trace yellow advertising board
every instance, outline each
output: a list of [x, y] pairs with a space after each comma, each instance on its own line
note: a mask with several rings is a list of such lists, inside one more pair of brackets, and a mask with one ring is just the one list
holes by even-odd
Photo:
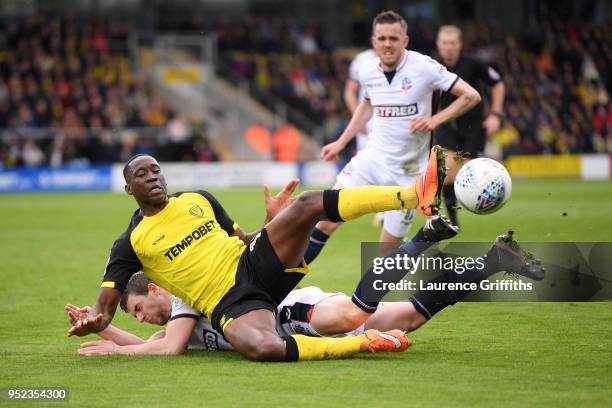
[[530, 155], [519, 155], [510, 157], [503, 163], [513, 177], [525, 177], [529, 178], [540, 177], [581, 177], [581, 163], [582, 159], [580, 155], [548, 155], [544, 156]]
[[202, 78], [201, 69], [197, 67], [186, 67], [182, 68], [165, 68], [162, 75], [163, 80], [167, 83], [189, 82], [190, 83], [196, 82], [200, 82]]

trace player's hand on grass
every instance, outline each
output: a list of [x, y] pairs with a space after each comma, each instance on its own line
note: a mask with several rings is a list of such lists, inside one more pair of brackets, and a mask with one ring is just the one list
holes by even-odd
[[341, 153], [345, 146], [338, 140], [333, 142], [326, 145], [322, 148], [321, 155], [321, 159], [326, 161], [337, 160], [339, 153]]
[[266, 222], [271, 220], [281, 211], [288, 206], [294, 201], [293, 194], [299, 183], [299, 179], [291, 179], [279, 193], [272, 197], [268, 186], [264, 184], [264, 192], [266, 211]]
[[411, 122], [411, 132], [414, 133], [420, 132], [424, 132], [424, 133], [433, 131], [437, 128], [438, 124], [434, 117], [414, 117]]
[[485, 120], [482, 125], [486, 130], [487, 136], [491, 136], [499, 130], [501, 126], [501, 121], [500, 117], [494, 114], [489, 114]]
[[118, 353], [118, 345], [112, 341], [106, 340], [82, 343], [78, 351], [82, 355], [90, 356], [99, 355], [105, 355], [114, 354]]
[[82, 319], [78, 319], [74, 325], [69, 329], [68, 334], [69, 337], [74, 335], [81, 336], [85, 336], [92, 333], [96, 333], [100, 331], [103, 315], [104, 314], [100, 313], [95, 316], [88, 315], [88, 316]]
[[79, 320], [83, 320], [88, 317], [91, 309], [92, 308], [88, 306], [80, 307], [70, 304], [66, 304], [64, 308], [67, 312], [69, 321], [72, 326], [75, 326]]

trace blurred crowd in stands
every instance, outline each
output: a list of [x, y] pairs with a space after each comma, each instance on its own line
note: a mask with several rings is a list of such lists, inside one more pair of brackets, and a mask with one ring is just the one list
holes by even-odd
[[[40, 17], [4, 22], [0, 37], [0, 167], [49, 165], [54, 166], [70, 163], [107, 163], [121, 161], [136, 153], [151, 153], [165, 160], [214, 161], [220, 159], [207, 140], [205, 119], [188, 118], [168, 106], [155, 88], [131, 70], [126, 42], [132, 26], [104, 18], [89, 20]], [[490, 62], [503, 73], [507, 91], [504, 126], [491, 140], [504, 157], [510, 154], [612, 152], [612, 26], [551, 20], [527, 22], [519, 33], [509, 33], [495, 23], [470, 23], [464, 26], [464, 52]], [[356, 44], [354, 48], [332, 49], [316, 26], [301, 27], [292, 18], [250, 17], [241, 23], [218, 24], [213, 28], [218, 37], [220, 74], [248, 80], [254, 97], [273, 108], [277, 99], [289, 105], [288, 119], [299, 127], [311, 132], [313, 127], [323, 126], [326, 141], [334, 140], [346, 125], [349, 115], [341, 97], [351, 58], [367, 44]], [[410, 48], [435, 56], [435, 27], [425, 20], [409, 21]]]
[[217, 154], [209, 147], [204, 123], [196, 123], [172, 110], [144, 79], [134, 75], [129, 65], [127, 43], [130, 26], [116, 21], [100, 18], [90, 21], [62, 18], [49, 19], [39, 16], [17, 21], [4, 22], [0, 41], [0, 167], [49, 165], [112, 163], [122, 161], [137, 153], [151, 153], [165, 160], [218, 160]]
[[[612, 25], [592, 25], [551, 20], [528, 22], [521, 33], [508, 33], [500, 25], [479, 23], [464, 24], [464, 52], [490, 62], [503, 73], [507, 91], [504, 126], [493, 138], [492, 143], [505, 156], [512, 154], [612, 152], [612, 57]], [[264, 103], [269, 96], [285, 100], [295, 111], [303, 113], [311, 122], [324, 124], [328, 140], [333, 140], [339, 135], [349, 118], [342, 100], [342, 91], [351, 57], [355, 54], [340, 50], [330, 50], [314, 28], [299, 29], [291, 20], [268, 20], [265, 25], [256, 19], [251, 19], [238, 29], [220, 28], [219, 35], [223, 61], [233, 73], [248, 79]], [[435, 56], [435, 27], [423, 20], [409, 22], [410, 43], [409, 48]]]

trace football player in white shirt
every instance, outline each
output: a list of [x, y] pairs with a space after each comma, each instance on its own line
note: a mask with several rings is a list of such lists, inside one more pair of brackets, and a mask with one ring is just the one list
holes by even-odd
[[[142, 322], [157, 325], [167, 325], [165, 330], [157, 332], [146, 341], [135, 335], [110, 325], [98, 334], [103, 340], [83, 343], [78, 352], [84, 355], [123, 354], [135, 355], [140, 354], [148, 355], [157, 354], [182, 354], [188, 347], [194, 349], [212, 351], [233, 349], [220, 333], [214, 330], [210, 321], [195, 309], [169, 292], [158, 286], [143, 273], [140, 272], [132, 276], [121, 299], [121, 307]], [[333, 337], [366, 334], [361, 352], [402, 351], [408, 349], [408, 340], [402, 330], [393, 330], [399, 327], [405, 330], [412, 330], [426, 321], [416, 312], [411, 302], [386, 303], [367, 323], [350, 332]], [[278, 307], [277, 322], [277, 331], [282, 335], [300, 334], [321, 337], [309, 320], [316, 307], [324, 307], [326, 299], [347, 295], [340, 293], [326, 293], [314, 286], [292, 291]], [[81, 314], [88, 313], [88, 307], [81, 308], [68, 304], [65, 308], [71, 322], [78, 320]], [[385, 332], [377, 331], [374, 327], [384, 327]]]
[[[357, 107], [348, 126], [338, 140], [323, 147], [321, 154], [322, 160], [334, 160], [347, 144], [372, 117], [372, 125], [367, 146], [352, 159], [338, 176], [335, 189], [365, 185], [410, 185], [416, 181], [417, 174], [423, 170], [427, 163], [431, 133], [441, 124], [463, 114], [480, 102], [480, 95], [475, 89], [430, 57], [406, 49], [409, 42], [406, 21], [394, 11], [383, 11], [373, 21], [372, 45], [378, 57], [363, 64], [359, 72], [359, 82], [365, 93], [365, 98]], [[388, 211], [384, 215], [384, 228], [379, 239], [383, 242], [399, 243], [405, 235], [412, 221], [413, 210], [403, 211]], [[310, 243], [304, 259], [308, 263], [315, 259], [331, 234], [338, 228], [340, 224], [322, 220], [313, 230]], [[454, 102], [436, 114], [432, 113], [432, 99], [435, 91], [447, 91], [458, 97]]]

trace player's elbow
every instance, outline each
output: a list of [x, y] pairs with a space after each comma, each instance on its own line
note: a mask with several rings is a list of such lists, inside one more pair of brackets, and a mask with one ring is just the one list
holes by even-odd
[[181, 345], [182, 346], [173, 345], [166, 348], [166, 352], [163, 354], [170, 355], [179, 355], [184, 354], [185, 350], [186, 352], [186, 347]]
[[482, 99], [480, 93], [476, 90], [472, 88], [466, 92], [465, 96], [468, 101], [470, 107], [473, 107], [480, 103]]
[[162, 354], [169, 355], [180, 355], [184, 353], [187, 347], [187, 345], [181, 341], [176, 342], [174, 341], [168, 341], [167, 337], [164, 339], [160, 340], [163, 350]]

